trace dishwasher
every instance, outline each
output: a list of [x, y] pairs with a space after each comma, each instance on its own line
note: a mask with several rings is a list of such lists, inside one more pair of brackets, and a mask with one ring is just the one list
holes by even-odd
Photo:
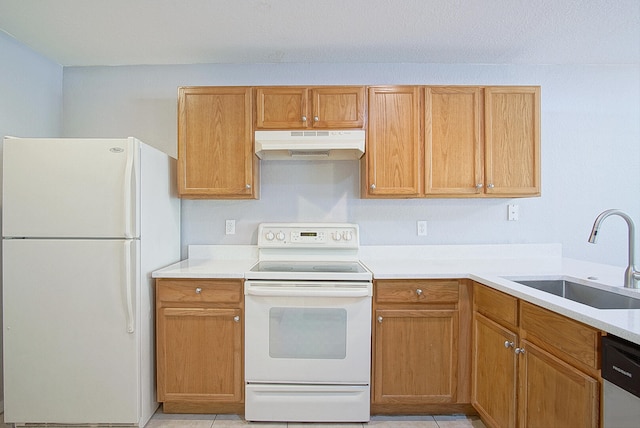
[[613, 336], [604, 336], [602, 340], [602, 367], [603, 389], [603, 428], [623, 428], [630, 427], [637, 428], [640, 423], [640, 346], [626, 340]]

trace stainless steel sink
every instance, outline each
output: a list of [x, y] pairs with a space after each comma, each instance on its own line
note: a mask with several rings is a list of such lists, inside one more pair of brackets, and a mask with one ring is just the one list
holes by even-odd
[[530, 287], [599, 309], [640, 309], [640, 296], [636, 298], [600, 289], [563, 279], [527, 280], [518, 280], [510, 279], [514, 282]]

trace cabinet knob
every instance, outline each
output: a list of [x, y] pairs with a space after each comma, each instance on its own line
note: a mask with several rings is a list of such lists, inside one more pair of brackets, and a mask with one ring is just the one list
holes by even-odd
[[481, 189], [483, 186], [483, 184], [482, 183], [478, 183], [476, 186], [477, 189]]
[[504, 347], [506, 348], [515, 347], [514, 342], [510, 341], [505, 341], [504, 343]]
[[378, 316], [377, 319], [378, 323], [382, 323], [383, 319], [383, 318], [382, 316]]
[[252, 185], [251, 187], [251, 184], [247, 184], [245, 185], [246, 189], [251, 189]]
[[233, 319], [234, 322], [238, 322], [240, 321], [240, 317], [238, 316], [234, 316]]
[[307, 117], [306, 116], [302, 116], [301, 118], [302, 122], [306, 122], [307, 121]]
[[423, 290], [421, 289], [416, 289], [416, 292], [417, 296], [421, 296], [423, 294]]
[[491, 184], [491, 183], [487, 185], [487, 188], [494, 188], [494, 184]]
[[371, 190], [375, 190], [376, 189], [376, 185], [375, 184], [371, 184], [370, 187]]
[[314, 116], [313, 120], [315, 121], [313, 122], [318, 122], [319, 121], [319, 117], [318, 116]]
[[516, 353], [514, 354], [523, 354], [525, 353], [525, 349], [523, 348], [516, 348], [514, 352]]
[[202, 291], [203, 290], [199, 287], [198, 286], [195, 290], [196, 295], [197, 294], [200, 294]]

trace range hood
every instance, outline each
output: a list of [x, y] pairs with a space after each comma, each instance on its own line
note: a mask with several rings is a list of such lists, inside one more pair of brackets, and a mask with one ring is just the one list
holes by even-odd
[[361, 158], [365, 151], [365, 130], [305, 130], [283, 131], [255, 131], [255, 153], [261, 160], [352, 160]]

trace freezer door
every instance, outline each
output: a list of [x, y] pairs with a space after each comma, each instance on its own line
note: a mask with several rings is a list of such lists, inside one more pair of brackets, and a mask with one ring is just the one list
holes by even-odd
[[37, 139], [5, 138], [3, 151], [3, 236], [20, 237], [102, 237], [115, 238], [139, 236], [137, 224], [137, 212], [139, 188], [139, 141], [133, 138], [123, 139]]
[[140, 380], [140, 288], [136, 279], [139, 242], [134, 240], [3, 240], [4, 356], [4, 390], [5, 422], [70, 424], [107, 423], [138, 424], [140, 416], [141, 389]]

